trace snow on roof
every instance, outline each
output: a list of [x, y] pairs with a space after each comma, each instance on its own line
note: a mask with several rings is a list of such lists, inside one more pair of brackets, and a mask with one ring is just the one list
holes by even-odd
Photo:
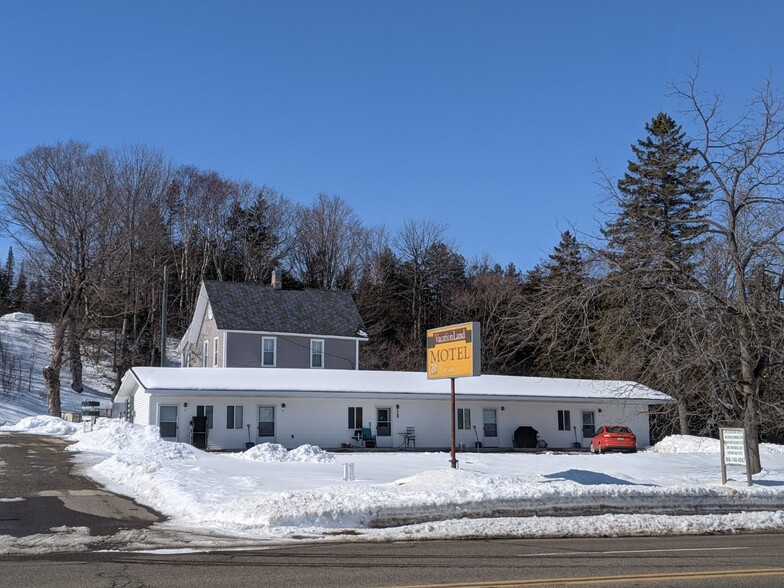
[[[419, 396], [441, 396], [450, 394], [450, 383], [448, 379], [428, 380], [425, 372], [404, 372], [348, 370], [264, 368], [176, 368], [134, 367], [124, 376], [117, 400], [129, 396], [138, 383], [149, 392], [203, 395], [208, 392], [259, 393], [307, 394], [312, 393], [346, 395], [366, 394], [400, 396], [415, 394]], [[674, 401], [667, 395], [637, 383], [618, 381], [484, 375], [457, 379], [455, 388], [458, 396], [578, 399], [593, 398], [620, 399], [668, 403]]]

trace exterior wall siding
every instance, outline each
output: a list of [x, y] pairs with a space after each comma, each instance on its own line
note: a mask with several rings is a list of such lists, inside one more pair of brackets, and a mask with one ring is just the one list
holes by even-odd
[[[304, 337], [292, 335], [279, 336], [250, 333], [241, 333], [229, 332], [226, 334], [227, 350], [226, 367], [261, 367], [261, 342], [263, 336], [274, 336], [276, 340], [276, 368], [310, 368], [310, 345], [311, 337]], [[323, 337], [325, 358], [325, 369], [357, 369], [356, 362], [356, 341], [346, 339], [332, 339]]]
[[226, 334], [226, 354], [226, 367], [261, 367], [261, 346], [262, 336], [254, 333], [238, 333], [230, 332]]
[[142, 388], [137, 388], [133, 397], [132, 404], [134, 413], [133, 417], [133, 421], [138, 424], [145, 425], [152, 425], [157, 424], [154, 420], [150, 421], [150, 409], [151, 395], [143, 390]]
[[[422, 448], [446, 448], [450, 445], [451, 423], [448, 400], [399, 399], [300, 398], [276, 397], [262, 398], [221, 396], [193, 397], [151, 395], [138, 390], [134, 397], [137, 424], [157, 424], [158, 405], [165, 404], [178, 406], [178, 441], [190, 442], [189, 424], [197, 405], [213, 405], [214, 425], [208, 440], [210, 449], [241, 450], [249, 440], [254, 443], [276, 442], [291, 450], [304, 444], [311, 444], [326, 448], [339, 448], [344, 444], [359, 445], [352, 437], [354, 429], [348, 427], [348, 407], [363, 407], [363, 427], [370, 427], [377, 434], [377, 408], [389, 408], [391, 413], [391, 436], [377, 438], [377, 447], [399, 447], [407, 427], [415, 427], [415, 446]], [[484, 434], [483, 409], [496, 410], [498, 432], [497, 443], [500, 448], [512, 448], [514, 432], [518, 426], [527, 425], [534, 427], [551, 448], [572, 448], [575, 441], [575, 431], [558, 431], [557, 410], [571, 411], [571, 425], [577, 427], [578, 442], [585, 449], [591, 440], [581, 436], [582, 410], [595, 412], [595, 425], [621, 423], [630, 426], [637, 436], [639, 447], [649, 446], [647, 406], [642, 403], [622, 402], [539, 402], [515, 400], [461, 402], [458, 397], [456, 408], [471, 409], [471, 428], [456, 431], [456, 444], [473, 449], [478, 438], [486, 448], [490, 444]], [[275, 437], [259, 437], [258, 418], [260, 406], [274, 407]], [[243, 406], [243, 428], [226, 429], [227, 406], [231, 406]]]
[[325, 339], [325, 368], [330, 369], [358, 369], [356, 362], [356, 356], [357, 342], [353, 340], [329, 339]]
[[[206, 313], [199, 332], [198, 339], [192, 351], [191, 358], [191, 367], [213, 367], [214, 338], [218, 336], [219, 346], [219, 356], [218, 354], [219, 365], [223, 365], [223, 355], [225, 350], [223, 348], [223, 336], [218, 330], [214, 319], [208, 319]], [[206, 366], [204, 365], [202, 352], [205, 339], [209, 344], [208, 349], [207, 362]]]

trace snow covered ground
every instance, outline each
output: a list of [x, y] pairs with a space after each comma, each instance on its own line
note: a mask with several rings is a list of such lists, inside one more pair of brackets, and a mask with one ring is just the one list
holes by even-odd
[[[718, 441], [689, 437], [669, 437], [652, 449], [634, 454], [514, 454], [458, 453], [460, 468], [452, 471], [447, 453], [329, 453], [308, 445], [291, 451], [270, 443], [236, 454], [210, 454], [184, 444], [162, 441], [156, 428], [99, 418], [92, 431], [55, 417], [29, 417], [2, 429], [54, 435], [75, 441], [72, 446], [85, 473], [112, 490], [130, 496], [171, 518], [157, 529], [164, 534], [128, 537], [129, 543], [148, 548], [201, 548], [254, 545], [307, 540], [402, 540], [482, 537], [555, 537], [760, 532], [784, 529], [784, 447], [762, 445], [763, 470], [748, 488], [743, 469], [730, 469], [731, 480], [721, 485]], [[0, 553], [22, 552], [32, 541], [0, 536]], [[71, 548], [90, 538], [85, 533], [60, 533], [59, 549]], [[353, 464], [354, 481], [344, 477], [349, 463]], [[8, 436], [0, 433], [0, 443]]]
[[[0, 425], [17, 422], [24, 417], [46, 413], [47, 403], [42, 371], [51, 357], [51, 341], [53, 328], [51, 324], [35, 321], [31, 315], [22, 312], [0, 316]], [[101, 402], [101, 408], [111, 409], [111, 389], [113, 374], [98, 363], [91, 361], [88, 353], [84, 358], [83, 375], [85, 390], [81, 395], [70, 388], [70, 373], [67, 367], [61, 371], [61, 401], [62, 411], [80, 413], [83, 400], [96, 400]]]
[[[47, 358], [50, 327], [25, 316], [0, 317], [0, 337], [5, 347], [26, 362], [30, 385], [0, 395], [0, 443], [11, 443], [8, 431], [55, 435], [75, 442], [70, 447], [85, 475], [164, 514], [169, 520], [148, 530], [130, 531], [115, 539], [134, 549], [198, 549], [245, 547], [296, 541], [376, 541], [487, 537], [616, 536], [784, 531], [784, 446], [762, 445], [763, 472], [754, 476], [754, 486], [747, 487], [744, 470], [730, 467], [728, 484], [722, 485], [717, 440], [672, 436], [647, 451], [634, 454], [544, 453], [458, 453], [459, 469], [451, 470], [447, 453], [398, 452], [328, 453], [308, 445], [289, 452], [281, 446], [265, 444], [237, 454], [210, 454], [183, 444], [162, 441], [156, 428], [99, 418], [93, 429], [41, 415], [47, 411], [40, 372]], [[82, 528], [56, 528], [46, 535], [18, 538], [0, 535], [0, 554], [86, 549], [98, 540]], [[81, 400], [100, 398], [108, 405], [110, 379], [96, 365], [85, 369], [88, 391], [82, 396], [64, 388], [63, 406], [78, 411]], [[349, 464], [353, 464], [354, 479], [343, 479]]]

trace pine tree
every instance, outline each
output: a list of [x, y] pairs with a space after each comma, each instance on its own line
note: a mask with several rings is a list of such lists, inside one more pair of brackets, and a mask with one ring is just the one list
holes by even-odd
[[538, 374], [555, 377], [593, 377], [595, 369], [591, 338], [593, 317], [591, 294], [586, 288], [588, 273], [576, 238], [569, 230], [561, 233], [561, 240], [544, 264], [544, 270], [536, 299], [540, 350], [535, 359], [535, 369]]
[[24, 270], [24, 266], [22, 266], [14, 287], [11, 293], [11, 309], [14, 311], [26, 310], [27, 298], [27, 278]]
[[649, 136], [631, 147], [636, 159], [629, 161], [626, 174], [617, 184], [618, 214], [602, 231], [609, 242], [604, 253], [612, 268], [602, 285], [602, 320], [599, 325], [603, 362], [611, 378], [631, 379], [667, 392], [681, 401], [679, 418], [681, 433], [688, 432], [686, 409], [696, 371], [687, 361], [697, 353], [689, 346], [694, 343], [686, 335], [696, 327], [691, 318], [687, 292], [693, 283], [696, 255], [705, 244], [707, 229], [703, 214], [710, 192], [696, 164], [698, 152], [690, 144], [680, 126], [668, 115], [660, 113], [644, 126]]
[[645, 283], [685, 279], [693, 269], [694, 255], [704, 241], [707, 226], [701, 218], [709, 194], [708, 183], [702, 180], [699, 167], [695, 163], [698, 153], [690, 144], [680, 126], [666, 114], [660, 113], [644, 126], [649, 136], [631, 147], [637, 160], [629, 161], [627, 173], [617, 182], [619, 214], [602, 232], [609, 240], [607, 252], [622, 272], [646, 275]]
[[11, 295], [14, 284], [14, 272], [15, 266], [13, 248], [9, 247], [5, 266], [0, 271], [0, 314], [4, 314], [12, 310], [13, 305]]

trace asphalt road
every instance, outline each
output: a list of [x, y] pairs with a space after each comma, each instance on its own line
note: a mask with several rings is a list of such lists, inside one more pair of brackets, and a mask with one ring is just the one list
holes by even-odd
[[244, 586], [299, 587], [432, 587], [595, 586], [771, 587], [784, 585], [784, 535], [743, 535], [695, 537], [469, 541], [309, 545], [256, 551], [178, 554], [108, 553], [65, 554], [30, 557], [15, 556], [0, 558], [0, 583], [5, 587], [149, 587]]
[[117, 547], [116, 541], [111, 538], [121, 531], [145, 528], [164, 519], [161, 515], [124, 497], [109, 492], [89, 479], [75, 473], [71, 456], [63, 450], [69, 443], [55, 437], [15, 433], [0, 435], [0, 535], [23, 537], [51, 532], [52, 528], [73, 527], [88, 528], [90, 536], [105, 539], [92, 542], [95, 547]]

